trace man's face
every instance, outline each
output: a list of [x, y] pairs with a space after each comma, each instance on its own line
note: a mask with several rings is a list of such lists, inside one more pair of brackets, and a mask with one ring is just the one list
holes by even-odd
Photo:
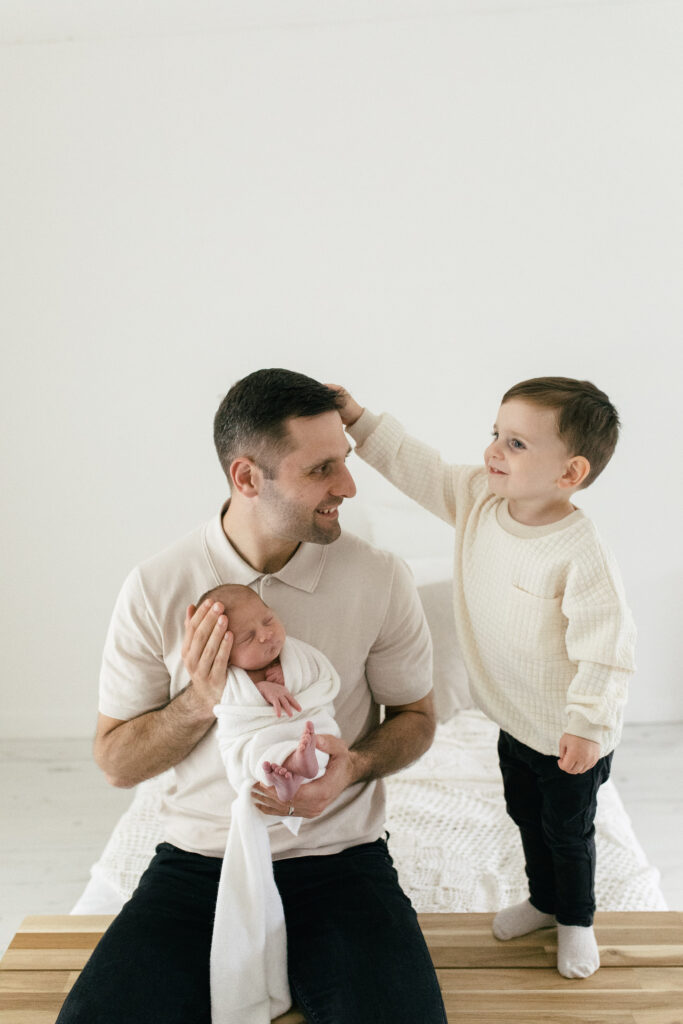
[[274, 479], [264, 479], [259, 496], [259, 515], [266, 530], [273, 535], [290, 542], [308, 542], [326, 545], [337, 539], [341, 532], [338, 509], [344, 498], [354, 497], [356, 490], [355, 483], [345, 464], [346, 459], [351, 450], [345, 435], [339, 414], [335, 410], [312, 417], [294, 417], [286, 421], [291, 448], [280, 461]]
[[489, 489], [496, 495], [513, 500], [550, 499], [558, 495], [557, 481], [563, 476], [569, 460], [569, 454], [557, 431], [555, 411], [515, 398], [503, 404], [499, 410], [492, 441], [485, 451], [484, 459], [488, 474]]
[[263, 603], [257, 594], [252, 596], [246, 595], [228, 614], [228, 628], [233, 634], [234, 640], [230, 655], [230, 664], [246, 670], [252, 670], [264, 668], [279, 657], [286, 636], [284, 627], [274, 612]]

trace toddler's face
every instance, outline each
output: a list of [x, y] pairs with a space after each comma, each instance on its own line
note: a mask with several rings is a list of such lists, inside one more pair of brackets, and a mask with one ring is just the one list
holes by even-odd
[[252, 597], [247, 597], [231, 610], [228, 616], [228, 628], [233, 634], [234, 639], [230, 657], [230, 664], [248, 670], [264, 668], [279, 657], [286, 635], [284, 627], [273, 611], [268, 608], [255, 593]]
[[556, 483], [564, 474], [570, 455], [557, 432], [555, 410], [544, 408], [520, 399], [511, 399], [500, 407], [494, 428], [493, 439], [483, 455], [488, 474], [489, 489], [496, 495], [516, 501], [553, 498], [561, 492]]

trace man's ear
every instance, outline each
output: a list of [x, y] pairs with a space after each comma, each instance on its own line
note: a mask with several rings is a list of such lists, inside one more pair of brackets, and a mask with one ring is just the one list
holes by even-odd
[[257, 496], [261, 488], [263, 476], [258, 466], [248, 457], [241, 457], [234, 460], [230, 467], [230, 477], [233, 489], [241, 493], [244, 497], [251, 498]]
[[581, 486], [585, 481], [590, 472], [590, 462], [583, 456], [574, 456], [569, 461], [566, 466], [564, 474], [558, 481], [558, 485], [563, 488], [568, 488], [575, 489]]

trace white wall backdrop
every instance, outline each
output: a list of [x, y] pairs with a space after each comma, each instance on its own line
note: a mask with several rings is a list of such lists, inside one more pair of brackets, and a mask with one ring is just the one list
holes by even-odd
[[[100, 651], [113, 600], [128, 569], [213, 513], [226, 493], [210, 440], [213, 411], [232, 381], [260, 366], [282, 365], [346, 385], [367, 405], [396, 412], [413, 431], [459, 461], [480, 460], [502, 392], [515, 381], [545, 373], [588, 377], [607, 390], [621, 411], [625, 429], [614, 462], [580, 501], [616, 550], [640, 632], [639, 667], [627, 714], [632, 722], [683, 718], [683, 664], [680, 428], [683, 306], [683, 5], [679, 3], [378, 3], [269, 5], [253, 10], [189, 3], [93, 6], [34, 5], [5, 3], [0, 62], [2, 241], [0, 300], [2, 320], [2, 735], [90, 735], [94, 729]], [[359, 490], [367, 500], [396, 500], [369, 470], [357, 467]], [[425, 517], [425, 534], [440, 551], [444, 541]]]

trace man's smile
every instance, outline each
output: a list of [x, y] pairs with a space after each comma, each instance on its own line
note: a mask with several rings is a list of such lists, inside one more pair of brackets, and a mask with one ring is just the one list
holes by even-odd
[[316, 512], [319, 514], [329, 518], [338, 518], [338, 513], [339, 505], [335, 505], [335, 506], [317, 509]]

